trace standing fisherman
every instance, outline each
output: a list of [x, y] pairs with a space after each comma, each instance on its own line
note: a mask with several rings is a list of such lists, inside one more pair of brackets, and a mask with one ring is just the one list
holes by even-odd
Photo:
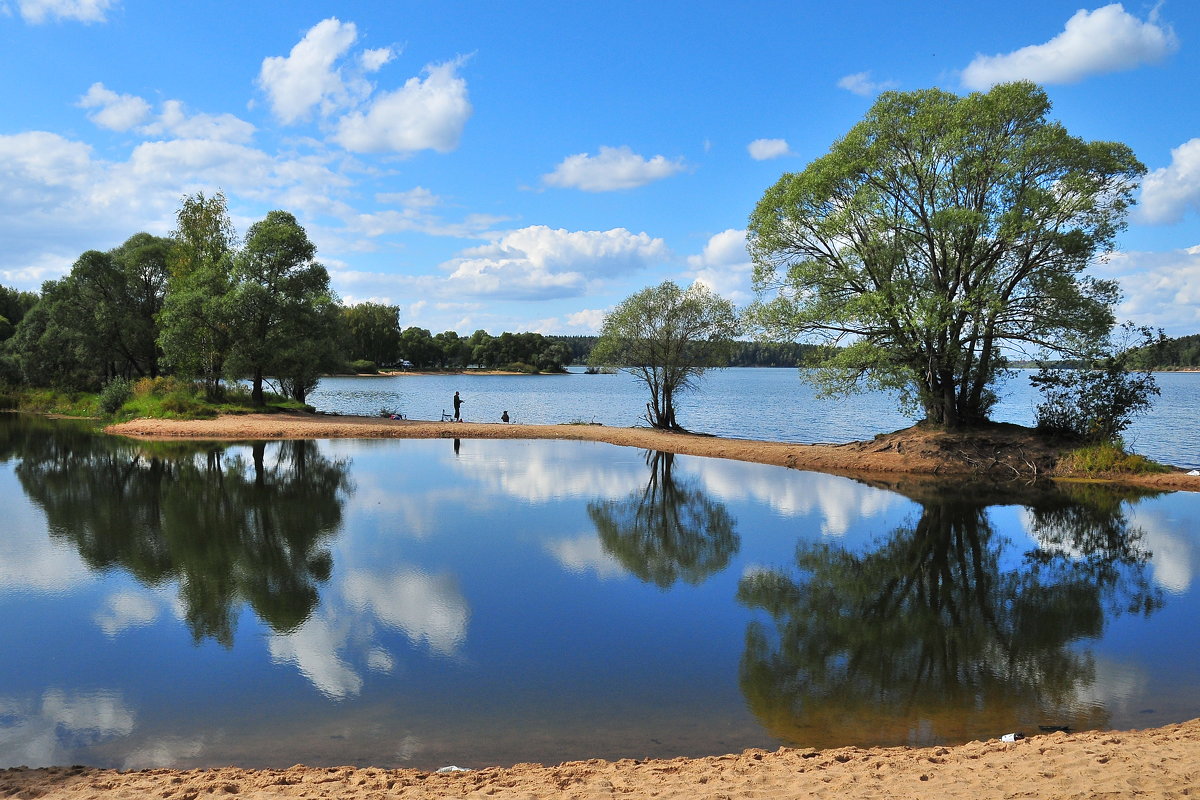
[[461, 398], [458, 391], [456, 391], [453, 399], [454, 417], [455, 421], [461, 422], [460, 407], [464, 401]]

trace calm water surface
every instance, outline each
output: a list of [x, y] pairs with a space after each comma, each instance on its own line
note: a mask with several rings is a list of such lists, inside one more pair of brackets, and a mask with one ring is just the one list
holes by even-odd
[[[324, 379], [308, 401], [320, 410], [339, 413], [375, 415], [384, 408], [418, 419], [439, 419], [442, 410], [451, 411], [451, 398], [456, 390], [465, 398], [464, 419], [499, 423], [502, 411], [508, 410], [514, 422], [549, 423], [580, 421], [627, 427], [641, 424], [648, 395], [644, 385], [627, 374], [585, 375], [577, 371], [569, 375], [527, 376], [497, 375], [443, 375]], [[916, 420], [900, 413], [895, 395], [877, 392], [836, 399], [819, 398], [795, 369], [741, 368], [707, 372], [696, 391], [681, 396], [678, 419], [689, 429], [729, 437], [810, 443], [862, 440], [911, 425]], [[1200, 467], [1200, 427], [1195, 424], [1200, 404], [1200, 373], [1157, 373], [1161, 393], [1150, 413], [1136, 419], [1125, 438], [1134, 450], [1162, 462], [1189, 468]], [[997, 420], [1032, 426], [1040, 396], [1028, 383], [1029, 371], [1019, 371], [998, 389], [1002, 399], [992, 415]]]
[[0, 414], [0, 766], [80, 763], [115, 767], [326, 764], [476, 766], [525, 761], [716, 754], [752, 747], [954, 742], [1047, 725], [1141, 727], [1200, 717], [1200, 495], [1123, 493], [1100, 487], [1004, 491], [940, 487], [897, 492], [837, 477], [727, 461], [661, 455], [594, 443], [468, 440], [138, 444], [96, 435], [75, 425]]

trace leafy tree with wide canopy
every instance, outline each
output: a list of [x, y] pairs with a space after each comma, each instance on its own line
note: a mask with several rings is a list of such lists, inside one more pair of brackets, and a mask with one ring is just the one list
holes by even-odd
[[645, 383], [651, 392], [651, 401], [647, 403], [646, 420], [654, 428], [679, 431], [685, 430], [677, 421], [674, 401], [677, 394], [690, 388], [708, 368], [727, 366], [732, 348], [732, 340], [739, 330], [739, 321], [731, 303], [697, 282], [685, 290], [670, 281], [634, 293], [604, 317], [600, 337], [591, 354], [592, 365], [624, 369]]
[[[311, 355], [315, 367], [331, 364], [336, 355], [337, 327], [340, 317], [325, 267], [314, 260], [316, 249], [295, 217], [286, 211], [275, 210], [248, 229], [244, 247], [234, 259], [231, 288], [226, 301], [232, 333], [226, 372], [251, 379], [252, 401], [256, 406], [264, 406], [264, 376], [294, 372], [300, 367], [295, 361]], [[325, 353], [311, 351], [308, 343], [328, 342]]]
[[169, 240], [139, 232], [115, 249], [105, 252], [91, 250], [82, 254], [62, 280], [45, 282], [39, 302], [24, 316], [11, 343], [25, 379], [32, 384], [90, 390], [110, 378], [156, 377], [160, 372], [157, 316], [163, 305], [166, 289]]
[[829, 351], [815, 377], [827, 392], [846, 392], [867, 386], [897, 388], [933, 423], [950, 427], [983, 422], [996, 397], [990, 387], [1006, 364], [1005, 351], [1073, 353], [1111, 329], [1118, 286], [1083, 274], [1089, 263], [1113, 248], [1143, 167], [1126, 144], [1078, 139], [1047, 117], [1051, 106], [1044, 91], [1030, 82], [1016, 82], [962, 97], [936, 89], [882, 95], [861, 122], [802, 172], [786, 174], [761, 198], [749, 221], [748, 246], [755, 263], [755, 287], [764, 295], [752, 317], [772, 339], [811, 337], [843, 346]]

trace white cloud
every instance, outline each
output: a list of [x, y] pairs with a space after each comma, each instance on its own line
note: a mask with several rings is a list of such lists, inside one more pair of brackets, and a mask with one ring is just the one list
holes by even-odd
[[92, 617], [104, 633], [111, 638], [124, 630], [146, 626], [158, 618], [159, 611], [158, 604], [150, 597], [143, 593], [125, 591], [110, 595]]
[[585, 309], [566, 315], [566, 326], [570, 329], [591, 332], [598, 332], [602, 324], [607, 311], [603, 309]]
[[121, 95], [108, 89], [101, 82], [95, 82], [77, 103], [78, 107], [99, 109], [87, 115], [90, 120], [101, 127], [116, 131], [126, 131], [140, 124], [150, 114], [150, 104], [140, 97], [132, 95]]
[[27, 23], [40, 24], [49, 20], [78, 21], [88, 23], [106, 21], [106, 13], [114, 4], [114, 0], [18, 0], [17, 4], [21, 16]]
[[756, 139], [747, 145], [747, 151], [753, 159], [761, 161], [791, 155], [790, 147], [785, 139]]
[[860, 96], [870, 96], [878, 93], [896, 88], [899, 84], [895, 80], [875, 81], [871, 80], [871, 74], [869, 70], [844, 76], [837, 81], [837, 86]]
[[339, 121], [335, 140], [349, 151], [362, 153], [407, 152], [429, 149], [445, 153], [457, 148], [463, 130], [472, 113], [466, 81], [456, 73], [463, 59], [425, 67], [425, 79], [412, 77], [399, 89], [381, 94], [373, 99], [365, 112], [351, 112]]
[[1171, 165], [1151, 171], [1142, 181], [1140, 204], [1137, 215], [1141, 220], [1152, 224], [1173, 223], [1179, 222], [1188, 208], [1200, 209], [1200, 138], [1194, 138], [1171, 150]]
[[1125, 295], [1116, 312], [1118, 318], [1162, 328], [1170, 336], [1191, 335], [1200, 329], [1200, 245], [1186, 249], [1161, 252], [1122, 252], [1111, 254], [1105, 262], [1094, 265], [1090, 271], [1100, 277], [1118, 280]]
[[5, 535], [0, 537], [0, 594], [47, 593], [64, 594], [95, 580], [76, 549], [46, 535], [47, 522], [43, 513], [27, 503], [18, 503], [5, 508]]
[[880, 517], [906, 501], [900, 495], [864, 485], [842, 477], [813, 472], [800, 472], [720, 459], [687, 459], [684, 469], [699, 476], [707, 493], [726, 501], [739, 501], [748, 497], [766, 503], [779, 514], [790, 517], [820, 515], [822, 536], [843, 537], [855, 525], [865, 520]]
[[656, 155], [648, 160], [632, 151], [628, 146], [615, 147], [601, 146], [596, 156], [584, 153], [568, 156], [555, 168], [554, 172], [543, 175], [541, 180], [547, 185], [565, 188], [576, 188], [584, 191], [599, 192], [636, 188], [678, 173], [686, 168], [682, 158], [670, 160], [661, 155]]
[[425, 643], [435, 654], [447, 656], [456, 654], [466, 640], [470, 609], [455, 579], [449, 575], [431, 576], [414, 569], [402, 569], [393, 574], [380, 575], [362, 570], [353, 571], [344, 582], [342, 590], [348, 603], [355, 608], [369, 611], [385, 626], [402, 631], [413, 644]]
[[383, 48], [369, 49], [362, 52], [359, 57], [360, 64], [365, 72], [376, 72], [395, 58], [395, 54], [393, 50], [387, 46]]
[[990, 56], [978, 55], [962, 72], [962, 83], [970, 89], [986, 89], [998, 83], [1022, 79], [1049, 84], [1074, 83], [1090, 75], [1130, 69], [1142, 64], [1159, 62], [1178, 48], [1178, 41], [1171, 27], [1157, 24], [1154, 14], [1145, 22], [1127, 13], [1119, 2], [1090, 11], [1081, 8], [1068, 20], [1063, 31], [1046, 43], [1024, 47], [1010, 53]]
[[716, 293], [739, 304], [748, 302], [753, 295], [751, 282], [753, 269], [746, 247], [746, 230], [728, 229], [709, 238], [701, 254], [688, 256], [689, 276], [703, 284]]
[[357, 40], [356, 26], [351, 22], [343, 23], [334, 17], [317, 22], [293, 48], [288, 56], [272, 56], [263, 60], [257, 84], [267, 93], [273, 112], [279, 120], [288, 125], [307, 118], [314, 107], [321, 103], [323, 115], [346, 103], [346, 86], [341, 73], [334, 65]]
[[620, 578], [628, 573], [613, 556], [606, 551], [595, 533], [588, 533], [569, 539], [557, 539], [545, 543], [546, 550], [551, 553], [564, 569], [572, 573], [582, 574], [592, 571], [602, 580]]
[[276, 663], [292, 663], [320, 691], [328, 697], [338, 700], [359, 694], [363, 685], [363, 678], [340, 656], [339, 651], [345, 647], [350, 634], [346, 625], [341, 625], [323, 617], [310, 617], [298, 628], [286, 634], [272, 634], [267, 642], [271, 660]]
[[134, 731], [136, 718], [119, 693], [106, 691], [70, 693], [52, 688], [44, 692], [39, 701], [0, 696], [0, 763], [42, 767], [77, 762], [80, 752], [68, 743], [84, 741], [95, 744], [110, 739], [129, 736]]
[[441, 203], [441, 199], [426, 188], [418, 186], [406, 191], [390, 193], [376, 193], [375, 198], [377, 202], [397, 205], [407, 208], [427, 208], [436, 206]]
[[138, 130], [145, 135], [168, 135], [183, 139], [198, 139], [246, 144], [251, 140], [256, 130], [254, 125], [228, 113], [217, 115], [203, 114], [187, 115], [183, 103], [177, 100], [169, 100], [163, 103], [163, 109], [157, 120]]
[[450, 280], [458, 292], [530, 299], [571, 296], [582, 293], [589, 281], [622, 275], [642, 269], [670, 256], [663, 240], [644, 233], [635, 234], [623, 228], [601, 231], [570, 231], [542, 226], [531, 226], [508, 233], [496, 242], [462, 251], [459, 256], [442, 266], [451, 272]]

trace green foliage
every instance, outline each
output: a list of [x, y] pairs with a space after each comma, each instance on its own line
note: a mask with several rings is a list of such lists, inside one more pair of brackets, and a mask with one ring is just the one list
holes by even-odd
[[243, 250], [235, 256], [231, 287], [226, 299], [232, 334], [226, 374], [248, 378], [252, 383], [252, 398], [255, 405], [264, 405], [263, 383], [265, 375], [277, 375], [288, 380], [291, 391], [301, 399], [314, 384], [317, 371], [333, 368], [338, 360], [337, 348], [342, 316], [332, 292], [326, 267], [314, 261], [316, 249], [292, 213], [275, 210], [249, 228]]
[[125, 378], [116, 377], [109, 380], [100, 391], [97, 400], [97, 404], [101, 413], [107, 416], [114, 416], [133, 395], [133, 382]]
[[755, 287], [770, 296], [753, 309], [752, 319], [774, 340], [816, 337], [845, 347], [831, 351], [817, 377], [827, 391], [844, 392], [871, 385], [903, 390], [931, 423], [949, 426], [982, 422], [995, 399], [991, 386], [1005, 367], [1004, 348], [1032, 346], [1070, 355], [1109, 330], [1118, 287], [1082, 274], [1095, 255], [1113, 248], [1143, 167], [1125, 144], [1086, 141], [1069, 136], [1061, 125], [1047, 119], [1050, 105], [1044, 91], [1029, 83], [1011, 83], [964, 97], [937, 90], [883, 93], [861, 123], [801, 173], [786, 174], [763, 195], [751, 218], [747, 242], [755, 264]]
[[367, 302], [342, 308], [345, 336], [346, 358], [351, 361], [369, 361], [382, 366], [394, 366], [400, 362], [400, 340], [399, 307]]
[[732, 304], [697, 282], [684, 291], [668, 280], [655, 287], [649, 287], [627, 298], [605, 317], [600, 338], [591, 355], [593, 365], [622, 368], [644, 382], [652, 393], [645, 418], [652, 427], [669, 430], [684, 430], [676, 420], [674, 402], [675, 395], [691, 388], [707, 369], [725, 366], [729, 360], [732, 340], [740, 328]]
[[228, 215], [225, 196], [219, 193], [211, 197], [198, 193], [184, 198], [177, 214], [177, 227], [171, 234], [174, 245], [170, 253], [170, 277], [167, 294], [159, 320], [161, 327], [158, 342], [171, 369], [183, 377], [203, 380], [207, 392], [216, 395], [233, 340], [233, 320], [228, 298], [232, 283], [235, 232]]
[[1200, 334], [1174, 338], [1163, 338], [1147, 346], [1137, 348], [1131, 356], [1131, 363], [1138, 368], [1155, 369], [1183, 369], [1200, 367]]
[[1170, 468], [1139, 455], [1126, 452], [1117, 442], [1102, 442], [1071, 451], [1060, 460], [1059, 470], [1065, 474], [1092, 475], [1096, 476], [1117, 474], [1126, 475], [1136, 475], [1169, 472]]
[[[1038, 429], [1052, 433], [1070, 436], [1093, 443], [1117, 442], [1135, 416], [1148, 410], [1160, 391], [1150, 370], [1132, 371], [1130, 362], [1137, 355], [1134, 347], [1109, 345], [1108, 352], [1099, 352], [1077, 369], [1045, 366], [1029, 380], [1045, 397], [1036, 411]], [[1151, 347], [1155, 337], [1151, 330], [1127, 324], [1122, 328], [1127, 335], [1140, 334], [1143, 340], [1142, 351]]]
[[350, 362], [349, 366], [352, 371], [358, 374], [378, 374], [379, 370], [375, 362], [361, 359]]

